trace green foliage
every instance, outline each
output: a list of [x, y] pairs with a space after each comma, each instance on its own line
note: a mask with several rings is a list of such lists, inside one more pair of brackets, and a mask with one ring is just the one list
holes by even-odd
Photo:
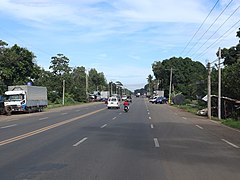
[[89, 70], [89, 88], [90, 92], [96, 91], [98, 90], [100, 91], [105, 89], [106, 86], [107, 88], [107, 84], [104, 74], [102, 72], [100, 73], [99, 74], [95, 68], [93, 68]]
[[87, 76], [85, 67], [81, 66], [82, 67], [71, 68], [69, 65], [70, 60], [62, 54], [58, 54], [55, 56], [51, 57], [50, 68], [49, 66], [50, 71], [47, 71], [39, 67], [35, 62], [35, 57], [33, 53], [29, 51], [25, 48], [22, 48], [17, 45], [8, 48], [6, 43], [0, 39], [0, 93], [3, 94], [7, 90], [7, 86], [17, 84], [25, 84], [29, 81], [33, 81], [33, 85], [39, 86], [43, 86], [47, 87], [48, 91], [48, 98], [51, 103], [62, 103], [63, 87], [63, 82], [65, 79], [65, 104], [69, 104], [76, 103], [76, 101], [86, 101], [86, 77], [89, 83], [88, 92], [91, 93], [96, 90], [106, 90], [108, 86], [107, 85], [105, 77], [102, 72], [98, 73], [96, 69], [91, 69], [88, 76]]
[[[238, 43], [237, 45], [232, 47], [228, 49], [224, 48], [222, 51], [222, 57], [224, 58], [224, 62], [225, 66], [222, 70], [221, 76], [222, 84], [222, 96], [229, 97], [235, 99], [240, 99], [240, 50], [240, 44]], [[212, 89], [212, 94], [218, 94], [218, 70], [214, 68], [213, 67], [211, 75]], [[237, 32], [237, 37], [240, 37], [240, 31]]]
[[227, 119], [220, 121], [223, 122], [221, 123], [228, 126], [234, 128], [240, 129], [240, 121], [238, 120], [230, 119]]
[[21, 84], [25, 84], [35, 78], [37, 73], [35, 72], [38, 70], [38, 66], [35, 64], [34, 59], [35, 57], [33, 53], [24, 48], [22, 48], [15, 44], [15, 45], [10, 48], [7, 48], [3, 46], [7, 44], [2, 41], [0, 43], [1, 50], [0, 65], [1, 81], [2, 81], [4, 85], [9, 86], [7, 85]]
[[161, 83], [160, 86], [161, 89], [169, 89], [170, 77], [170, 70], [172, 67], [173, 71], [172, 82], [174, 91], [178, 93], [179, 92], [189, 97], [196, 97], [196, 95], [201, 96], [205, 95], [206, 91], [206, 81], [205, 83], [206, 75], [206, 68], [199, 62], [195, 62], [190, 59], [191, 58], [186, 58], [184, 59], [180, 57], [181, 58], [172, 57], [172, 58], [161, 61], [163, 62], [157, 61], [159, 62], [154, 62], [152, 65], [153, 72], [156, 79], [160, 80]]
[[222, 71], [222, 95], [228, 97], [230, 97], [234, 99], [240, 99], [240, 62], [238, 62], [230, 66], [225, 67]]
[[[240, 62], [240, 43], [239, 43], [235, 46], [233, 46], [228, 49], [226, 48], [222, 49], [222, 51], [221, 55], [224, 60], [224, 65], [233, 65], [235, 63]], [[236, 37], [240, 38], [240, 27], [239, 30], [237, 33]]]

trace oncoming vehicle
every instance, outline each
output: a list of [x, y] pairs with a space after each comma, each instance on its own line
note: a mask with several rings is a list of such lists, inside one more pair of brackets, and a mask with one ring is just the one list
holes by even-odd
[[127, 95], [122, 95], [122, 101], [123, 101], [127, 100]]
[[131, 96], [127, 96], [127, 100], [128, 102], [132, 102], [132, 97]]
[[108, 100], [107, 106], [109, 110], [111, 108], [115, 108], [119, 109], [120, 107], [121, 102], [119, 100], [117, 97], [110, 97]]

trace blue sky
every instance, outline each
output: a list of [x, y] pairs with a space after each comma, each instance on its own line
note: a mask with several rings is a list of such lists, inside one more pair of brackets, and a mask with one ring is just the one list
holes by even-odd
[[[51, 58], [60, 52], [69, 58], [71, 67], [83, 66], [87, 68], [94, 68], [99, 72], [103, 72], [108, 81], [121, 81], [125, 87], [132, 90], [143, 87], [147, 82], [146, 78], [149, 74], [153, 74], [151, 66], [154, 61], [160, 61], [174, 57], [189, 57], [204, 64], [208, 61], [212, 61], [216, 59], [215, 53], [219, 47], [229, 47], [237, 44], [236, 32], [240, 25], [239, 19], [240, 15], [240, 0], [233, 0], [228, 7], [202, 38], [201, 37], [206, 31], [221, 12], [231, 0], [220, 0], [210, 16], [196, 35], [186, 48], [186, 46], [210, 11], [218, 0], [186, 0], [182, 1], [176, 0], [57, 0], [0, 0], [0, 39], [6, 41], [11, 47], [14, 43], [31, 51], [37, 56], [36, 60], [38, 65], [41, 66], [47, 70], [50, 64]], [[232, 26], [237, 22], [236, 26]]]

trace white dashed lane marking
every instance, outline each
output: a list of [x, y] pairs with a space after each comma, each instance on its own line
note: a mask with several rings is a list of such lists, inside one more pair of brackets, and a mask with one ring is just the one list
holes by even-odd
[[105, 124], [100, 127], [103, 128], [107, 126], [107, 124]]
[[203, 129], [204, 128], [198, 125], [195, 126], [199, 128], [199, 129]]
[[239, 149], [240, 147], [224, 139], [221, 139], [221, 140], [235, 148]]
[[43, 117], [43, 118], [38, 119], [40, 120], [44, 120], [49, 118], [47, 117]]
[[86, 137], [82, 139], [78, 142], [73, 145], [75, 147], [79, 145], [88, 139], [87, 137]]
[[4, 129], [12, 127], [17, 126], [17, 124], [14, 124], [10, 125], [1, 127], [1, 129]]
[[152, 139], [154, 140], [154, 143], [156, 148], [160, 147], [159, 143], [157, 138]]

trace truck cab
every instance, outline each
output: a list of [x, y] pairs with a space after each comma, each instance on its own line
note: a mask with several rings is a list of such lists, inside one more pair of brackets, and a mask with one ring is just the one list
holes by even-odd
[[26, 100], [25, 91], [21, 91], [23, 90], [19, 91], [6, 91], [5, 94], [5, 101], [4, 103], [5, 107], [10, 106], [11, 106], [12, 110], [15, 111], [25, 111], [26, 109]]

